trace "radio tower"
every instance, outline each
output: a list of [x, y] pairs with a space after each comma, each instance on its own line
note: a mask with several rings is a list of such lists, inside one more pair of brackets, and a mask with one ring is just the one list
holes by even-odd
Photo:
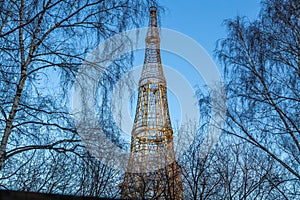
[[183, 192], [179, 169], [175, 159], [173, 140], [173, 133], [168, 109], [167, 90], [166, 82], [162, 68], [160, 52], [160, 40], [157, 23], [156, 12], [156, 7], [150, 7], [150, 19], [146, 39], [146, 47], [145, 58], [141, 76], [139, 82], [137, 108], [132, 132], [131, 143], [131, 152], [127, 170], [122, 187], [122, 199], [183, 199]]

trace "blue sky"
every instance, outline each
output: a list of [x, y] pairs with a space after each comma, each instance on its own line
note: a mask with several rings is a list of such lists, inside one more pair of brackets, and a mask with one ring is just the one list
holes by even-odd
[[193, 38], [203, 46], [212, 57], [216, 42], [218, 39], [226, 37], [226, 28], [222, 24], [224, 20], [232, 18], [238, 15], [241, 16], [247, 16], [250, 20], [254, 19], [258, 16], [260, 8], [260, 0], [187, 0], [161, 0], [160, 2], [166, 9], [165, 13], [161, 17], [161, 27], [173, 29], [185, 34]]

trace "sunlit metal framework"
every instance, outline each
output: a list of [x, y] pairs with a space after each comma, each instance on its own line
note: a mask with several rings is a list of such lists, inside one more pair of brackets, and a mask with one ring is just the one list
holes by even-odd
[[137, 108], [132, 132], [131, 143], [131, 152], [127, 170], [122, 187], [122, 199], [183, 199], [183, 192], [179, 168], [176, 162], [174, 153], [173, 134], [169, 113], [167, 95], [167, 89], [166, 82], [161, 62], [160, 51], [160, 40], [157, 23], [156, 11], [156, 7], [150, 7], [150, 19], [146, 39], [146, 47], [145, 58], [141, 76], [139, 82]]

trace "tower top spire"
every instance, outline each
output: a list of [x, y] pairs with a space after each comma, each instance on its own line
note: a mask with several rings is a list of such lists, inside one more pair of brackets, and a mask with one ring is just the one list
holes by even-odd
[[157, 8], [155, 6], [151, 6], [149, 10], [150, 14], [150, 21], [149, 26], [152, 26], [157, 27], [157, 16], [156, 18], [157, 12]]
[[[157, 8], [153, 6], [151, 6], [149, 10], [150, 14], [148, 28], [146, 39], [146, 42], [150, 42], [157, 43], [158, 46], [159, 44], [159, 37], [157, 21]], [[159, 46], [158, 47], [159, 49]]]
[[152, 12], [156, 12], [157, 10], [158, 9], [154, 6], [151, 6], [149, 10], [150, 10], [150, 14]]
[[157, 83], [166, 84], [161, 62], [160, 49], [160, 40], [157, 22], [157, 8], [153, 6], [151, 6], [149, 10], [150, 14], [150, 16], [148, 28], [146, 38], [146, 45], [145, 58], [142, 73], [140, 80], [139, 85], [143, 85], [150, 82], [153, 83]]

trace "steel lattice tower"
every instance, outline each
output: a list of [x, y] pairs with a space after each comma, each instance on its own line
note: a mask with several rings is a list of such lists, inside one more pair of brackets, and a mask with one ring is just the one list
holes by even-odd
[[139, 82], [137, 108], [132, 132], [131, 143], [131, 152], [129, 160], [128, 167], [122, 186], [122, 199], [183, 199], [183, 192], [179, 169], [175, 159], [173, 140], [173, 133], [169, 113], [167, 95], [167, 88], [162, 66], [160, 52], [160, 40], [157, 23], [156, 12], [156, 7], [150, 7], [150, 19], [146, 39], [146, 45], [145, 58], [141, 76]]

